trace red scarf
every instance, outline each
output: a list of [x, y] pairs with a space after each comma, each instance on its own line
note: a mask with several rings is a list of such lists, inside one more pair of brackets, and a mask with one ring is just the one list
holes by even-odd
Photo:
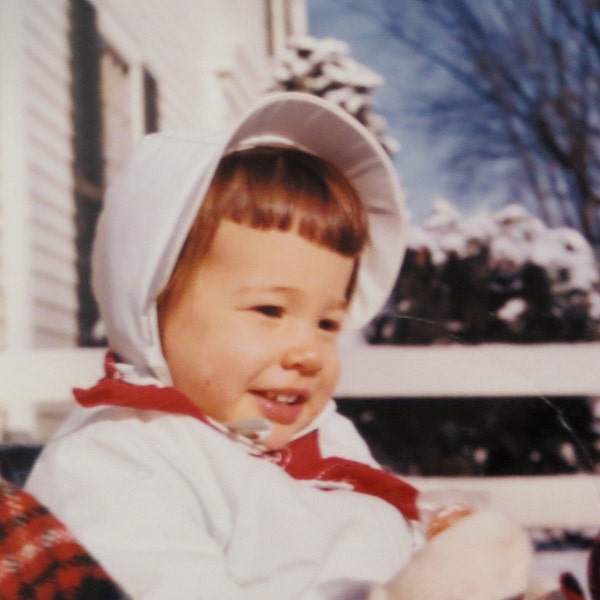
[[[335, 457], [324, 458], [321, 454], [319, 444], [319, 434], [317, 430], [291, 442], [281, 449], [265, 452], [259, 456], [276, 463], [295, 479], [348, 484], [354, 491], [379, 497], [396, 507], [408, 519], [418, 519], [418, 512], [416, 502], [418, 491], [412, 486], [391, 474], [356, 461]], [[114, 360], [109, 356], [106, 363], [107, 377], [88, 390], [78, 389], [74, 390], [75, 396], [79, 404], [85, 407], [107, 405], [157, 411], [194, 417], [211, 426], [210, 422], [201, 410], [184, 395], [172, 387], [160, 387], [152, 385], [141, 386], [129, 384], [121, 380], [114, 366]]]

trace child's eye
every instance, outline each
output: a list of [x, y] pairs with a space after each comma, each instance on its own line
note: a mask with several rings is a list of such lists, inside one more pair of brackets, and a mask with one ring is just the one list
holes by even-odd
[[334, 333], [340, 331], [341, 327], [341, 322], [337, 320], [333, 319], [323, 319], [319, 321], [319, 328], [325, 331], [332, 332]]
[[268, 317], [277, 318], [281, 318], [284, 312], [282, 307], [274, 305], [260, 305], [255, 307], [254, 306], [254, 310]]

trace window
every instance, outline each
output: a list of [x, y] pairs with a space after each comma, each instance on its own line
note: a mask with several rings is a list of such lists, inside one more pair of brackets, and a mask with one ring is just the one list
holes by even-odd
[[[95, 10], [88, 0], [70, 0], [70, 31], [71, 47], [74, 161], [73, 165], [75, 189], [78, 298], [79, 302], [78, 321], [79, 330], [78, 343], [82, 346], [95, 346], [104, 344], [103, 336], [96, 331], [99, 317], [98, 309], [92, 292], [90, 263], [94, 234], [106, 186], [121, 166], [136, 138], [134, 122], [141, 110], [145, 133], [155, 131], [159, 128], [158, 85], [151, 73], [142, 66], [129, 64], [118, 49], [99, 32]], [[136, 106], [136, 98], [142, 98], [141, 106]], [[141, 94], [135, 87], [141, 86]]]

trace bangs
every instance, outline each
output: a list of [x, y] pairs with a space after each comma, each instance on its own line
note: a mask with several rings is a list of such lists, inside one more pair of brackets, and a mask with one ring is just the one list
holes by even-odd
[[361, 253], [368, 241], [368, 219], [362, 202], [356, 191], [345, 176], [333, 166], [321, 159], [296, 149], [268, 146], [236, 151], [224, 156], [220, 162], [200, 210], [189, 232], [169, 281], [157, 298], [160, 315], [170, 302], [183, 288], [196, 267], [206, 254], [222, 219], [226, 219], [261, 230], [293, 231], [309, 241], [341, 254], [355, 259], [354, 269], [345, 297], [351, 298], [355, 288]]
[[206, 207], [213, 206], [213, 218], [216, 223], [223, 218], [258, 229], [294, 230], [305, 239], [347, 256], [358, 256], [368, 240], [368, 229], [367, 218], [360, 198], [345, 176], [331, 165], [318, 158], [295, 149], [267, 147], [239, 151], [228, 155], [222, 160], [206, 200]]

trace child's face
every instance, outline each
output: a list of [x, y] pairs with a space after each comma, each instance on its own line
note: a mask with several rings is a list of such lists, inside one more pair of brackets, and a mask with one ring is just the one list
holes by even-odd
[[295, 233], [276, 230], [262, 231], [224, 219], [219, 226], [210, 248], [188, 284], [166, 309], [162, 321], [163, 350], [176, 388], [185, 394], [209, 416], [221, 422], [252, 418], [268, 419], [274, 428], [265, 445], [270, 448], [282, 447], [298, 432], [315, 419], [330, 398], [338, 379], [339, 363], [337, 352], [338, 333], [347, 310], [346, 292], [352, 272], [354, 260], [306, 240]]

